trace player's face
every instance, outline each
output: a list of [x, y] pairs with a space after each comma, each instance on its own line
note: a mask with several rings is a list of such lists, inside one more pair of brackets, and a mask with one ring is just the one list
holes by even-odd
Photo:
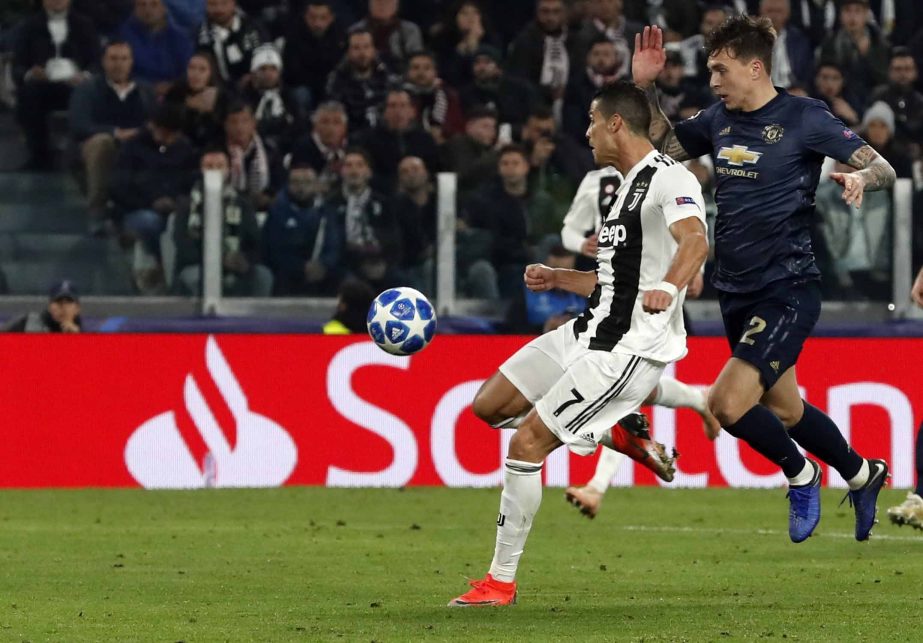
[[590, 114], [590, 122], [586, 134], [587, 139], [592, 151], [594, 159], [597, 165], [603, 165], [608, 163], [606, 159], [611, 158], [614, 146], [610, 136], [607, 133], [607, 121], [599, 109], [597, 99], [591, 103]]
[[744, 61], [739, 58], [730, 56], [726, 50], [722, 50], [709, 57], [708, 66], [710, 77], [710, 86], [715, 95], [723, 102], [727, 109], [735, 110], [744, 107], [750, 94], [755, 86], [752, 74], [754, 61]]

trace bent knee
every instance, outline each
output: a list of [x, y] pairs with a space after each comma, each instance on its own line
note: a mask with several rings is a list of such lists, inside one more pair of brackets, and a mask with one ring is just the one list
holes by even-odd
[[769, 403], [765, 406], [776, 416], [777, 416], [786, 429], [793, 427], [800, 421], [804, 411], [802, 405], [793, 406], [791, 405], [777, 405]]
[[713, 391], [709, 395], [707, 403], [709, 411], [718, 420], [722, 427], [727, 427], [736, 423], [749, 409], [745, 399], [731, 395]]
[[529, 462], [542, 462], [561, 443], [543, 423], [534, 411], [525, 419], [511, 439], [508, 451], [508, 458]]

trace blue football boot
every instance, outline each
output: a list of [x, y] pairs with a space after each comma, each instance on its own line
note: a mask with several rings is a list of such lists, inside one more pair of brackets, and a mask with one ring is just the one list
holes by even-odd
[[869, 470], [869, 477], [866, 483], [861, 488], [849, 491], [844, 501], [848, 498], [851, 506], [855, 509], [856, 518], [855, 537], [858, 542], [868, 540], [872, 529], [876, 523], [877, 503], [877, 498], [889, 475], [889, 469], [887, 463], [881, 459], [868, 460]]
[[808, 484], [790, 487], [787, 496], [790, 501], [789, 524], [789, 532], [792, 542], [799, 543], [810, 537], [820, 520], [820, 500], [821, 468], [811, 460], [805, 460], [814, 467], [814, 476]]

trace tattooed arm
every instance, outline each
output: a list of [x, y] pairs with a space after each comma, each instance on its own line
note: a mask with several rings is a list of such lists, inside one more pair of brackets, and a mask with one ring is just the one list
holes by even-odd
[[691, 158], [679, 143], [669, 121], [660, 107], [655, 81], [665, 65], [666, 55], [663, 45], [663, 35], [659, 26], [644, 27], [643, 33], [636, 34], [634, 54], [632, 60], [632, 73], [634, 82], [645, 91], [650, 106], [652, 117], [650, 129], [650, 137], [655, 147], [676, 160], [681, 161]]
[[864, 192], [891, 188], [896, 180], [896, 173], [892, 166], [869, 145], [865, 145], [852, 154], [846, 163], [859, 171], [847, 173], [832, 173], [831, 178], [844, 187], [843, 198], [847, 204], [854, 204], [857, 208], [861, 206]]
[[652, 115], [650, 130], [650, 138], [656, 148], [677, 161], [684, 161], [692, 158], [679, 142], [671, 124], [660, 106], [656, 85], [652, 83], [645, 89]]

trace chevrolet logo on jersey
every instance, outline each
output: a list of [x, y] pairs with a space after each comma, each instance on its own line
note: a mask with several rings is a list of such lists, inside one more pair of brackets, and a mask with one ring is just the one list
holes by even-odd
[[762, 153], [748, 150], [748, 146], [736, 145], [732, 147], [722, 147], [716, 157], [727, 160], [729, 165], [741, 167], [745, 164], [756, 164], [762, 155]]

